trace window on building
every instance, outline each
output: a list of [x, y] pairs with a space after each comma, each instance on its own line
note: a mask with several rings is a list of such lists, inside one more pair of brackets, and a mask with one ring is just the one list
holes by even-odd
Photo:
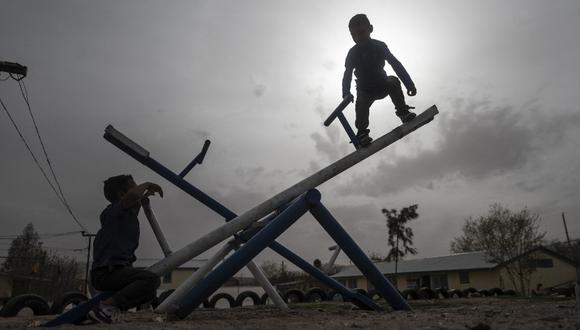
[[172, 281], [172, 272], [170, 272], [166, 274], [163, 277], [163, 283], [171, 283]]
[[440, 275], [433, 275], [431, 278], [432, 284], [432, 288], [436, 289], [437, 288], [448, 288], [448, 279], [447, 274], [444, 274]]
[[469, 276], [469, 272], [459, 272], [459, 278], [460, 284], [466, 284], [470, 283]]
[[531, 259], [530, 261], [530, 265], [535, 268], [554, 268], [553, 259]]
[[420, 284], [420, 278], [407, 278], [406, 280], [407, 288], [412, 289], [414, 289], [419, 288]]
[[356, 279], [348, 279], [346, 282], [347, 289], [348, 288], [357, 288], [357, 283]]

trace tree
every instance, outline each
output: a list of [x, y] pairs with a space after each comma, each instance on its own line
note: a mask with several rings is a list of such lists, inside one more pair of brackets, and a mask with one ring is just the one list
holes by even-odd
[[2, 265], [2, 270], [9, 273], [13, 280], [13, 287], [12, 291], [13, 295], [28, 293], [38, 294], [48, 299], [53, 299], [58, 296], [67, 291], [76, 290], [80, 289], [82, 267], [78, 262], [72, 259], [47, 252], [43, 247], [38, 234], [31, 223], [25, 226], [22, 234], [12, 241], [6, 260]]
[[527, 253], [544, 242], [545, 232], [540, 231], [539, 226], [540, 220], [539, 216], [525, 209], [518, 212], [514, 212], [497, 203], [490, 206], [488, 215], [476, 219], [470, 218], [465, 220], [462, 236], [455, 238], [451, 244], [451, 251], [455, 253], [479, 251], [485, 251], [488, 261], [504, 266], [507, 274], [515, 289], [522, 294], [527, 294], [530, 287], [531, 274], [535, 271], [532, 254]]
[[411, 228], [405, 226], [408, 221], [418, 218], [418, 214], [416, 211], [419, 205], [415, 204], [401, 209], [399, 213], [395, 208], [390, 210], [382, 209], [382, 212], [386, 217], [388, 232], [388, 243], [391, 248], [385, 260], [388, 261], [395, 261], [395, 274], [398, 272], [398, 261], [403, 259], [408, 254], [417, 254], [417, 250], [412, 247], [414, 234]]
[[39, 272], [41, 265], [47, 262], [48, 256], [47, 252], [42, 249], [42, 242], [40, 242], [38, 233], [35, 230], [32, 223], [28, 223], [25, 227], [21, 235], [12, 241], [9, 249], [7, 258], [2, 265], [1, 269], [6, 272], [17, 273], [25, 275], [30, 275]]

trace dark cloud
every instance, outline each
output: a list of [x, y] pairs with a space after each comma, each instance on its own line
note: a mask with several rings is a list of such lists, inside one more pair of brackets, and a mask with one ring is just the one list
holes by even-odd
[[[523, 168], [533, 158], [553, 148], [557, 148], [565, 135], [580, 125], [580, 114], [561, 113], [541, 114], [533, 108], [517, 109], [512, 106], [493, 107], [488, 100], [478, 101], [457, 100], [451, 103], [456, 112], [449, 114], [443, 111], [436, 120], [441, 138], [435, 150], [426, 150], [413, 157], [402, 157], [393, 162], [381, 161], [377, 168], [366, 174], [357, 176], [339, 190], [344, 194], [365, 194], [374, 196], [386, 193], [394, 193], [415, 186], [431, 189], [441, 180], [457, 178], [458, 177], [470, 180], [479, 180], [517, 170]], [[522, 184], [527, 189], [538, 189], [542, 182]]]

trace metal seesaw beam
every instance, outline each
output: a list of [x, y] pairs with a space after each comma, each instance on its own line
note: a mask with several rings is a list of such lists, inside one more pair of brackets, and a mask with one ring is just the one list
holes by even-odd
[[254, 222], [262, 218], [303, 193], [318, 186], [402, 138], [433, 120], [434, 116], [439, 113], [436, 106], [432, 106], [408, 123], [400, 126], [376, 140], [367, 147], [357, 150], [296, 184], [281, 192], [221, 226], [182, 248], [166, 258], [151, 266], [149, 270], [157, 274], [162, 274], [175, 268], [204, 252], [229, 237], [242, 230]]
[[438, 111], [436, 106], [432, 106], [408, 123], [400, 126], [376, 140], [367, 147], [357, 150], [314, 174], [281, 192], [221, 226], [175, 252], [166, 258], [151, 266], [149, 270], [157, 274], [163, 274], [177, 267], [202, 253], [272, 212], [301, 194], [320, 185], [402, 138], [433, 120]]

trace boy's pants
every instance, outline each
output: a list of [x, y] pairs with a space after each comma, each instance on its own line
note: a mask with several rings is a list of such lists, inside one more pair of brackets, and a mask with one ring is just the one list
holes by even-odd
[[127, 310], [148, 302], [156, 297], [156, 291], [160, 284], [160, 277], [151, 272], [120, 265], [119, 266], [103, 267], [91, 270], [91, 280], [94, 287], [100, 291], [116, 291], [113, 297], [116, 306], [122, 310]]
[[388, 76], [384, 88], [376, 91], [366, 91], [357, 87], [357, 95], [355, 107], [356, 117], [355, 125], [358, 131], [358, 134], [367, 134], [371, 131], [368, 129], [369, 123], [369, 110], [374, 101], [385, 98], [389, 94], [396, 109], [405, 109], [406, 104], [405, 101], [404, 96], [399, 79], [395, 76]]

